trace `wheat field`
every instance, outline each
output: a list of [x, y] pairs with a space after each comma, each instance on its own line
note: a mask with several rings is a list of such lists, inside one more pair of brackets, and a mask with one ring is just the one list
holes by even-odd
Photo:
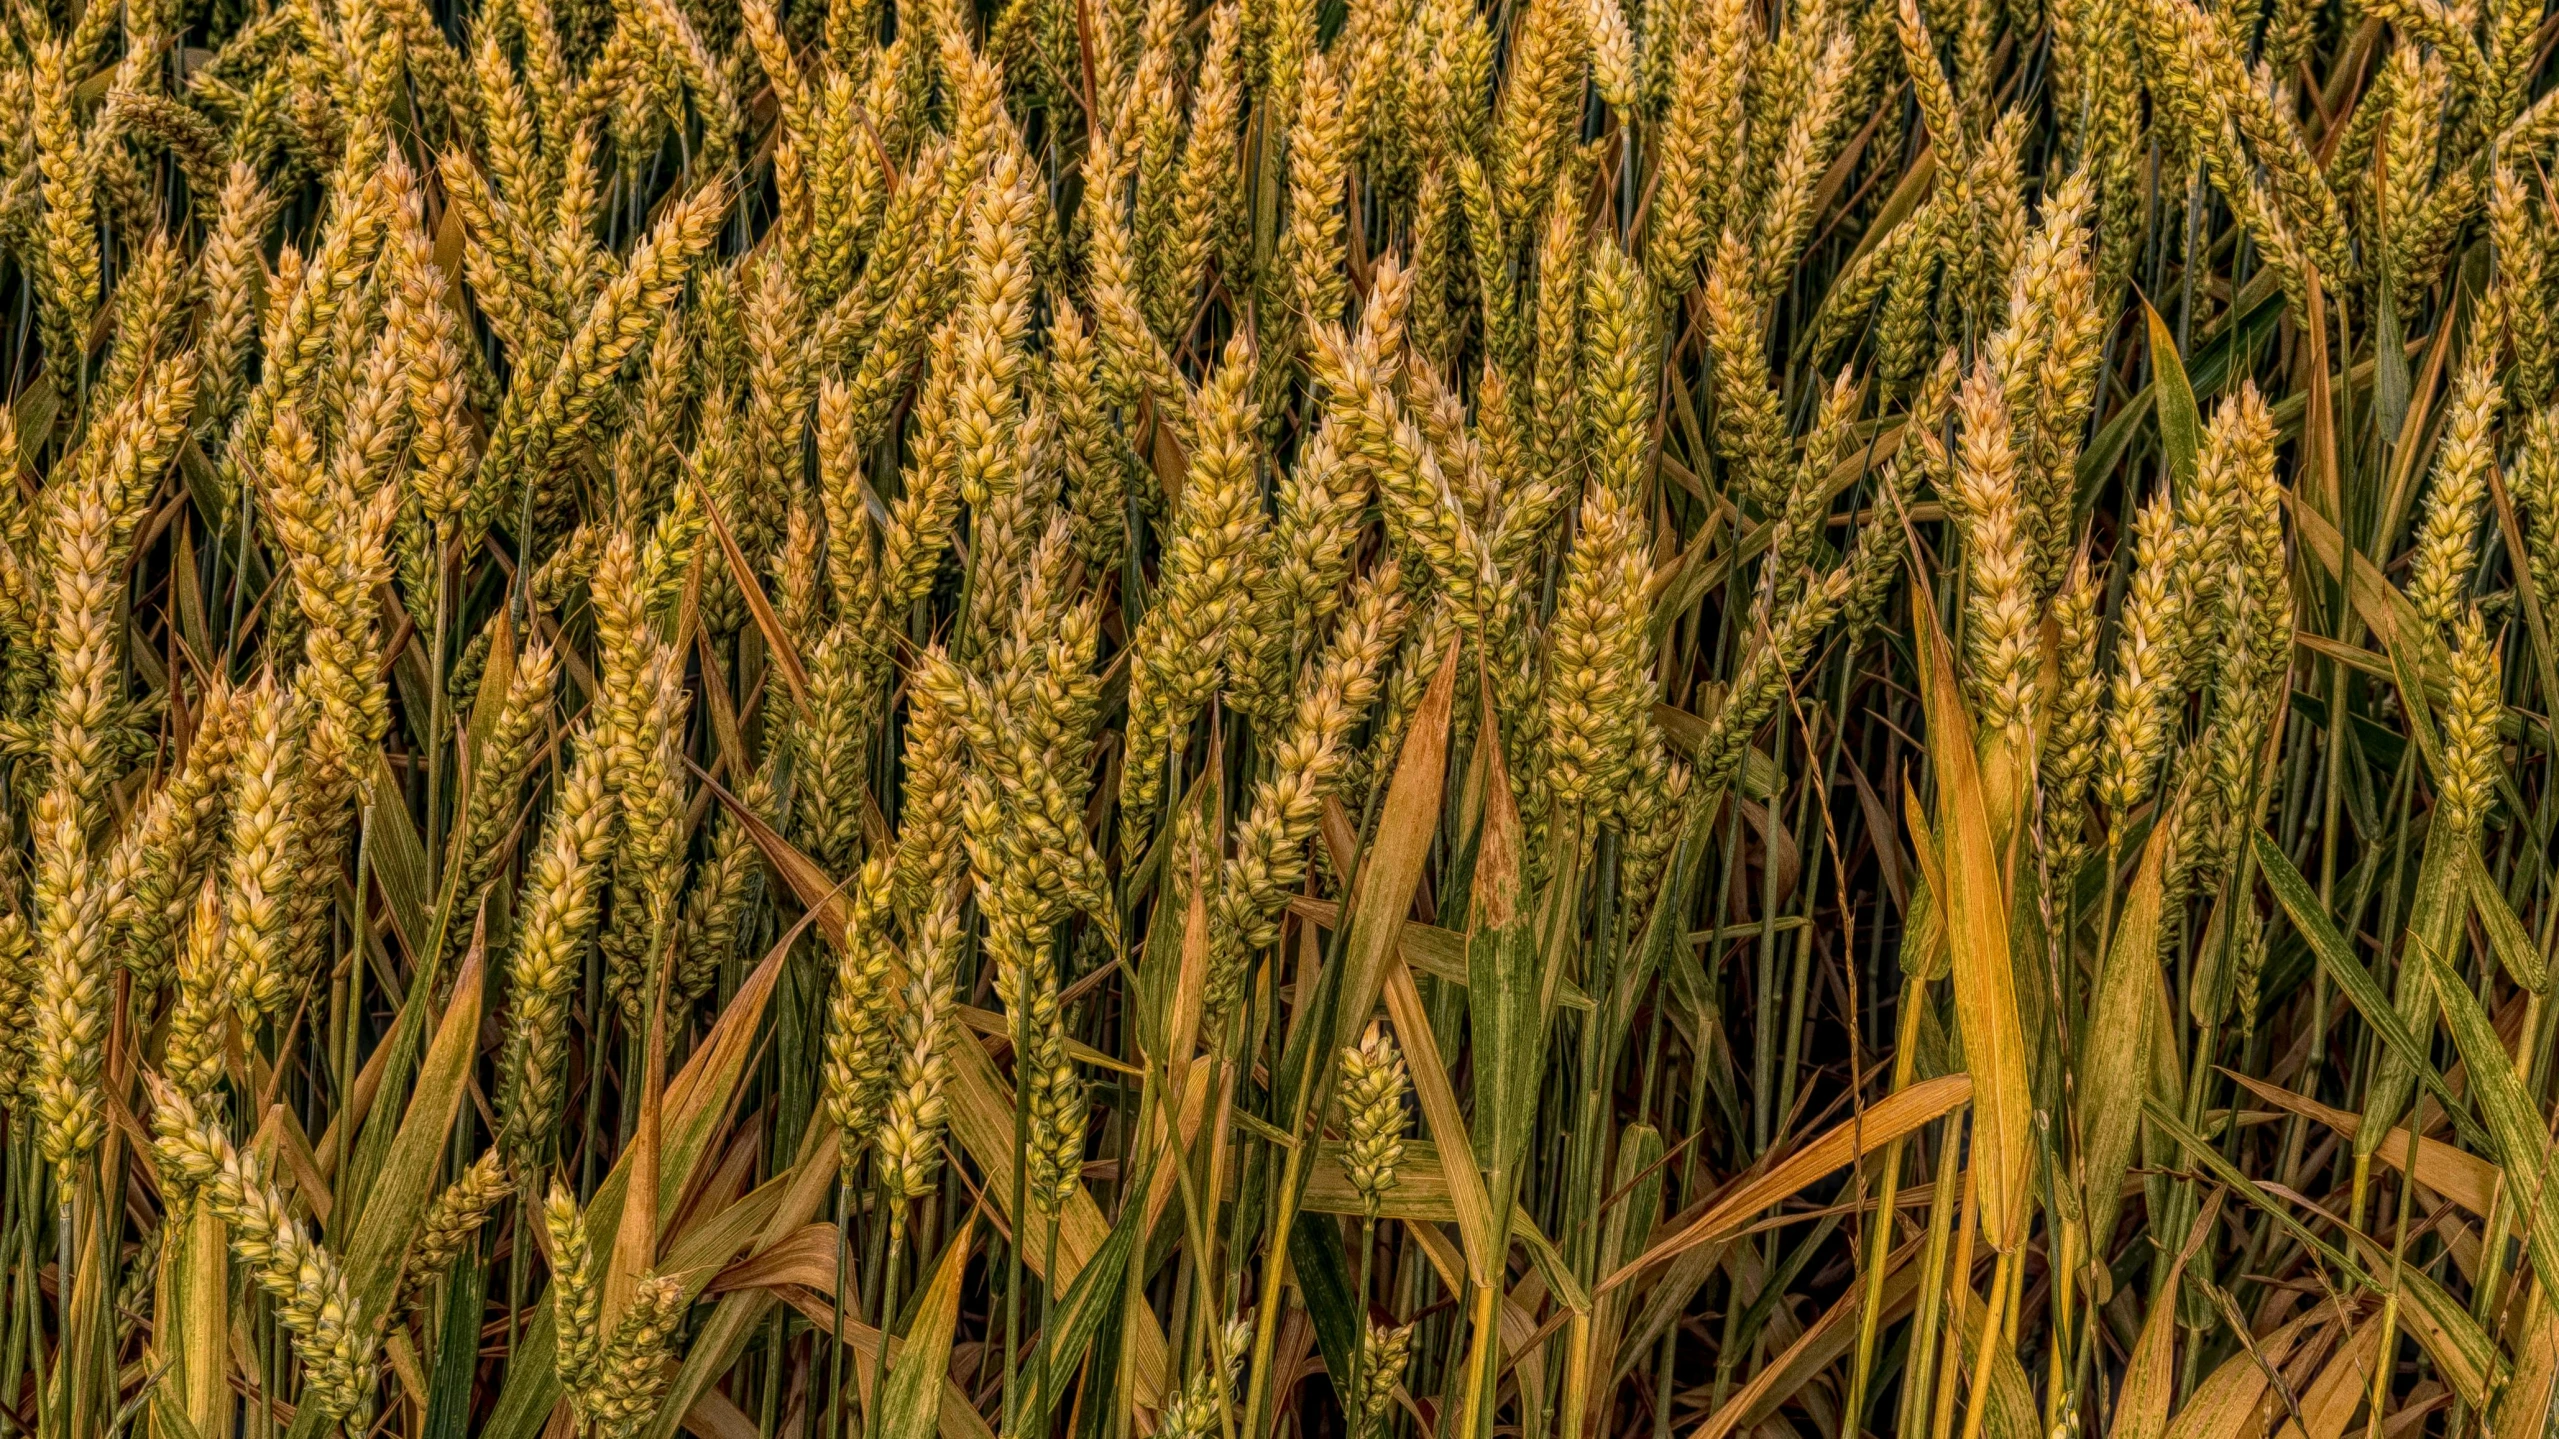
[[17, 0], [0, 17], [0, 451], [0, 1434], [86, 1439], [2542, 1439], [2559, 1430], [2559, 1096], [2554, 1093], [2559, 577], [2559, 18], [2536, 0], [929, 0]]

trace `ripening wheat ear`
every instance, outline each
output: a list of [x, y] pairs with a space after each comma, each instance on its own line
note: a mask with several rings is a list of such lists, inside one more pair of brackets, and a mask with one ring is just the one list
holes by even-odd
[[[477, 911], [480, 896], [504, 857], [502, 847], [516, 826], [522, 787], [536, 760], [541, 731], [550, 714], [558, 659], [555, 648], [538, 640], [514, 657], [505, 693], [482, 700], [497, 705], [474, 758], [475, 771], [460, 820], [454, 828], [448, 863], [454, 868], [459, 914]], [[448, 945], [464, 943], [460, 924], [448, 930]]]
[[578, 952], [594, 922], [615, 801], [606, 787], [607, 744], [589, 725], [572, 738], [572, 760], [555, 797], [540, 845], [529, 864], [523, 914], [508, 965], [510, 1015], [500, 1062], [500, 1129], [518, 1171], [527, 1173], [547, 1151], [561, 1096], [568, 999]]
[[162, 1072], [176, 1091], [194, 1099], [210, 1098], [221, 1076], [225, 1028], [230, 1012], [221, 966], [224, 952], [223, 911], [214, 876], [205, 875], [189, 916], [176, 969], [176, 993], [163, 1043]]
[[1714, 252], [1704, 293], [1708, 339], [1715, 355], [1715, 391], [1719, 406], [1716, 437], [1717, 449], [1736, 478], [1738, 491], [1764, 507], [1776, 500], [1782, 480], [1784, 431], [1762, 347], [1765, 343], [1762, 313], [1755, 294], [1755, 270], [1748, 250], [1738, 235], [1728, 230]]
[[2173, 581], [2180, 548], [2188, 542], [2177, 528], [2168, 497], [2163, 490], [2142, 505], [2133, 523], [2133, 572], [2115, 645], [2111, 701], [2102, 749], [2098, 796], [2109, 812], [2109, 846], [2118, 843], [2132, 807], [2147, 798], [2154, 773], [2168, 746], [2171, 709], [2182, 696], [2179, 634], [2187, 604]]
[[2049, 610], [2056, 664], [2049, 673], [2055, 683], [2037, 704], [2046, 719], [2037, 771], [2043, 856], [2051, 873], [2075, 877], [2086, 854], [2086, 798], [2097, 761], [2105, 684], [2099, 667], [2101, 605], [2104, 599], [2084, 550], [2062, 581]]
[[842, 1135], [841, 1159], [848, 1173], [855, 1167], [878, 1122], [896, 1071], [892, 1050], [897, 999], [895, 972], [904, 966], [887, 931], [893, 919], [894, 863], [884, 855], [867, 864], [850, 892], [845, 937], [839, 948], [828, 1006], [824, 1090], [827, 1109]]
[[2465, 364], [2453, 392], [2409, 566], [2408, 596], [2421, 615], [2448, 629], [2469, 598], [2470, 578], [2476, 563], [2475, 543], [2487, 496], [2487, 470], [2497, 462], [2490, 432], [2502, 394], [2487, 354], [2482, 351]]
[[0, 1099], [5, 1099], [14, 1117], [23, 1105], [22, 1090], [29, 1054], [25, 1026], [35, 978], [34, 967], [35, 949], [24, 918], [16, 913], [0, 913]]
[[1342, 1102], [1349, 1135], [1345, 1164], [1352, 1184], [1373, 1222], [1386, 1195], [1396, 1186], [1404, 1152], [1402, 1132], [1408, 1122], [1405, 1106], [1409, 1083], [1402, 1052], [1390, 1035], [1376, 1030], [1359, 1045], [1341, 1051]]
[[2020, 493], [2018, 460], [2013, 447], [2017, 423], [1988, 360], [1967, 378], [1957, 402], [1960, 430], [1952, 497], [1963, 524], [1967, 553], [1967, 643], [1985, 729], [2028, 731], [2036, 724], [2033, 703], [2038, 678], [2037, 621], [2025, 508]]
[[1249, 810], [1237, 830], [1236, 851], [1222, 869], [1212, 910], [1212, 953], [1202, 1023], [1213, 1029], [1234, 1006], [1246, 977], [1245, 952], [1269, 945], [1277, 936], [1275, 921], [1288, 893], [1305, 875], [1305, 849], [1348, 758], [1345, 750], [1350, 731], [1363, 719], [1377, 696], [1386, 661], [1405, 625], [1400, 569], [1390, 560], [1354, 584], [1347, 605], [1321, 655], [1311, 657], [1295, 680], [1299, 699], [1275, 747], [1273, 773], [1254, 787]]
[[110, 780], [107, 725], [122, 692], [121, 640], [114, 616], [143, 502], [166, 466], [193, 396], [192, 355], [155, 364], [100, 426], [53, 487], [41, 512], [52, 590], [46, 621], [55, 688], [43, 751], [48, 776], [33, 811], [36, 929], [39, 964], [34, 1011], [34, 1071], [43, 1153], [67, 1180], [104, 1136], [99, 1088], [110, 961], [104, 949], [110, 899], [91, 835], [98, 805]]
[[58, 397], [77, 393], [86, 346], [83, 329], [98, 303], [101, 285], [100, 261], [94, 231], [94, 201], [82, 153], [85, 142], [74, 113], [74, 67], [83, 63], [64, 41], [48, 39], [37, 44], [33, 74], [33, 126], [44, 205], [38, 265], [32, 271], [41, 292], [47, 374]]
[[395, 1310], [409, 1308], [423, 1301], [425, 1287], [469, 1247], [490, 1213], [513, 1191], [496, 1149], [490, 1149], [473, 1162], [459, 1177], [437, 1194], [403, 1263]]
[[1240, 620], [1249, 597], [1247, 557], [1259, 550], [1264, 521], [1258, 499], [1253, 441], [1259, 422], [1247, 390], [1253, 368], [1240, 335], [1199, 393], [1190, 430], [1194, 439], [1179, 527], [1170, 539], [1158, 583], [1163, 598], [1151, 609], [1132, 642], [1128, 742], [1120, 799], [1126, 846], [1133, 853], [1142, 848], [1163, 790], [1168, 744], [1182, 732], [1222, 678], [1219, 647]]
[[373, 1351], [380, 1332], [378, 1323], [367, 1319], [349, 1292], [346, 1277], [329, 1251], [319, 1246], [289, 1214], [284, 1196], [268, 1181], [262, 1165], [234, 1149], [219, 1124], [184, 1093], [155, 1083], [154, 1145], [163, 1173], [185, 1193], [201, 1193], [230, 1231], [233, 1249], [276, 1303], [278, 1320], [291, 1334], [304, 1367], [304, 1396], [328, 1422], [344, 1422], [356, 1433], [367, 1429], [374, 1400]]
[[146, 987], [165, 980], [171, 937], [191, 897], [185, 892], [210, 859], [233, 764], [241, 746], [241, 699], [227, 681], [217, 676], [204, 695], [195, 735], [176, 771], [119, 836], [107, 860], [114, 897], [109, 906], [110, 940], [124, 956], [124, 964]]
[[962, 942], [956, 895], [933, 910], [913, 933], [906, 951], [912, 973], [895, 1022], [896, 1073], [876, 1142], [884, 1188], [901, 1206], [892, 1211], [893, 1222], [902, 1223], [903, 1202], [931, 1193], [945, 1113], [949, 1063], [944, 1046], [952, 1040], [943, 1032], [952, 1019], [954, 968]]
[[477, 542], [473, 531], [487, 522], [494, 497], [475, 485], [477, 466], [468, 416], [462, 328], [446, 300], [448, 278], [433, 260], [432, 244], [413, 208], [403, 205], [400, 226], [389, 246], [395, 288], [386, 308], [386, 324], [396, 340], [411, 436], [412, 462], [410, 481], [427, 522], [437, 533], [459, 539], [466, 550]]
[[2438, 785], [2445, 819], [2459, 834], [2475, 836], [2494, 799], [2502, 745], [2495, 728], [2502, 709], [2502, 674], [2495, 640], [2488, 635], [2475, 612], [2465, 613], [2457, 624], [2451, 691], [2444, 712], [2443, 744], [2444, 770]]

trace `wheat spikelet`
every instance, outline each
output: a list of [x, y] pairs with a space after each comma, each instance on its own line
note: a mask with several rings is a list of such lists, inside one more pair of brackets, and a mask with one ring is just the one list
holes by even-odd
[[1320, 657], [1310, 660], [1296, 687], [1300, 697], [1273, 751], [1273, 774], [1254, 785], [1249, 810], [1236, 831], [1236, 851], [1221, 876], [1211, 921], [1225, 942], [1211, 967], [1203, 1021], [1212, 1024], [1232, 1007], [1244, 976], [1241, 951], [1267, 946], [1275, 937], [1273, 917], [1305, 873], [1304, 848], [1347, 759], [1347, 739], [1376, 698], [1385, 662], [1404, 626], [1401, 574], [1391, 561], [1354, 584], [1345, 611]]
[[461, 1175], [437, 1194], [420, 1225], [419, 1232], [403, 1261], [394, 1312], [411, 1308], [422, 1299], [424, 1285], [450, 1266], [471, 1242], [496, 1205], [512, 1191], [495, 1149], [480, 1155]]
[[560, 1101], [569, 989], [576, 976], [576, 956], [594, 922], [602, 864], [612, 835], [616, 801], [606, 785], [609, 741], [591, 726], [583, 727], [528, 872], [522, 914], [508, 966], [510, 1016], [500, 1061], [500, 1131], [520, 1171], [527, 1170], [541, 1152]]
[[944, 1030], [954, 999], [951, 990], [961, 937], [956, 904], [947, 899], [911, 931], [907, 952], [911, 975], [895, 1020], [896, 1071], [875, 1141], [885, 1189], [899, 1200], [916, 1199], [930, 1193], [938, 1160], [938, 1137], [944, 1121], [948, 1062]]
[[107, 722], [121, 690], [121, 643], [112, 623], [141, 503], [165, 466], [193, 392], [192, 363], [183, 357], [155, 365], [89, 442], [57, 493], [64, 497], [41, 518], [52, 593], [45, 622], [54, 675], [44, 751], [48, 777], [33, 812], [35, 941], [40, 958], [33, 1010], [33, 1074], [44, 1154], [66, 1179], [91, 1152], [103, 1134], [98, 1077], [103, 1057], [108, 966], [105, 928], [112, 903], [90, 837], [94, 809], [110, 779]]
[[118, 838], [107, 860], [113, 899], [109, 909], [110, 939], [126, 969], [148, 987], [164, 979], [170, 938], [188, 902], [185, 891], [209, 858], [214, 830], [241, 741], [241, 701], [227, 682], [217, 675], [202, 698], [195, 736], [171, 775]]
[[1341, 1053], [1342, 1097], [1349, 1135], [1344, 1164], [1372, 1222], [1386, 1194], [1395, 1187], [1404, 1151], [1402, 1132], [1408, 1122], [1404, 1100], [1410, 1084], [1400, 1049], [1384, 1030], [1372, 1030], [1359, 1046], [1345, 1048]]
[[2183, 689], [2179, 636], [2188, 605], [2173, 583], [2180, 552], [2189, 541], [2177, 526], [2167, 494], [2159, 491], [2140, 507], [2134, 525], [2134, 569], [2122, 613], [2097, 793], [2109, 813], [2109, 843], [2117, 841], [2132, 807], [2147, 797], [2156, 768], [2172, 739], [2168, 726]]
[[1160, 598], [1148, 613], [1132, 643], [1127, 759], [1120, 792], [1125, 842], [1132, 852], [1143, 846], [1164, 781], [1165, 750], [1218, 685], [1220, 650], [1241, 618], [1249, 597], [1242, 557], [1260, 548], [1263, 525], [1251, 438], [1259, 422], [1246, 391], [1253, 369], [1239, 339], [1199, 394], [1192, 429], [1197, 438], [1186, 479], [1178, 529], [1170, 540], [1159, 585]]
[[2486, 501], [2487, 471], [2496, 461], [2489, 431], [2502, 396], [2486, 355], [2467, 361], [2456, 383], [2409, 566], [2408, 595], [2419, 613], [2440, 626], [2449, 627], [2468, 600], [2477, 532]]
[[1749, 251], [1737, 233], [1727, 230], [1717, 248], [1704, 292], [1709, 342], [1715, 356], [1714, 387], [1718, 402], [1717, 448], [1736, 480], [1739, 492], [1763, 507], [1776, 503], [1782, 486], [1784, 433], [1762, 349], [1764, 342], [1758, 305], [1755, 299], [1756, 271]]
[[37, 45], [32, 79], [33, 123], [43, 205], [40, 262], [35, 271], [43, 301], [46, 367], [57, 397], [77, 392], [86, 358], [86, 323], [101, 294], [100, 262], [94, 231], [95, 207], [84, 143], [73, 109], [74, 53], [66, 42], [48, 39]]
[[864, 866], [850, 892], [844, 939], [838, 948], [828, 1010], [824, 1075], [827, 1110], [844, 1138], [841, 1153], [849, 1171], [879, 1120], [895, 1072], [892, 1048], [897, 998], [893, 975], [904, 966], [887, 932], [891, 920], [895, 867], [887, 857], [877, 857]]
[[2549, 245], [2540, 217], [2531, 213], [2524, 185], [2510, 170], [2499, 169], [2492, 176], [2487, 212], [2496, 262], [2496, 278], [2487, 295], [2493, 323], [2509, 350], [2514, 370], [2507, 387], [2527, 406], [2550, 393], [2555, 363], [2551, 320], [2538, 298], [2545, 292]]
[[1408, 1364], [1412, 1334], [1412, 1325], [1387, 1326], [1367, 1323], [1362, 1340], [1362, 1386], [1358, 1397], [1362, 1429], [1373, 1434], [1392, 1410], [1395, 1394], [1402, 1381]]
[[1967, 641], [1986, 728], [2031, 731], [2038, 720], [2033, 707], [2039, 667], [2030, 539], [2014, 450], [2015, 419], [1987, 359], [1967, 378], [1956, 403], [1961, 427], [1953, 500], [1963, 522], [1967, 553]]
[[21, 1092], [26, 1075], [29, 1052], [26, 1023], [35, 982], [35, 948], [22, 915], [0, 912], [0, 1099], [6, 1099], [13, 1115], [23, 1112]]
[[2474, 613], [2465, 613], [2456, 625], [2451, 690], [2445, 709], [2443, 737], [2444, 771], [2439, 781], [2446, 822], [2460, 835], [2475, 836], [2494, 801], [2501, 749], [2495, 726], [2502, 709], [2502, 677], [2496, 647]]

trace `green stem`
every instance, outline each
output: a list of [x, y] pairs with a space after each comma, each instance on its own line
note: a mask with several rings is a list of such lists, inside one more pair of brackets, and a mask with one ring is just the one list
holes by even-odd
[[876, 1434], [878, 1426], [875, 1421], [886, 1383], [891, 1330], [897, 1318], [897, 1292], [904, 1249], [904, 1202], [891, 1196], [885, 1186], [881, 1189], [881, 1203], [889, 1210], [887, 1250], [870, 1399], [865, 1406], [866, 1426]]
[[1375, 1205], [1362, 1219], [1360, 1266], [1354, 1296], [1357, 1324], [1355, 1333], [1351, 1371], [1343, 1400], [1346, 1422], [1352, 1439], [1368, 1439], [1363, 1374], [1366, 1362], [1369, 1295], [1374, 1254]]
[[840, 1439], [844, 1431], [842, 1418], [843, 1340], [850, 1228], [849, 1181], [845, 1165], [840, 1163], [835, 1198], [836, 1219], [834, 1252], [835, 1268], [831, 1332], [828, 1345], [829, 1365], [827, 1408], [823, 1432], [827, 1439]]
[[[1013, 1006], [1012, 1023], [1015, 1066], [1013, 1090], [1013, 1165], [1009, 1215], [1013, 1226], [1007, 1244], [1002, 1376], [1003, 1433], [1009, 1437], [1018, 1434], [1019, 1408], [1018, 1364], [1023, 1270], [1021, 1247], [1025, 1227], [1027, 1195], [1027, 1157], [1029, 1138], [1028, 1091], [1030, 1076], [1028, 1071], [1029, 1037], [1027, 1002]], [[1017, 998], [1028, 999], [1017, 989]]]
[[426, 827], [425, 852], [429, 870], [430, 889], [443, 864], [445, 741], [449, 722], [447, 708], [448, 633], [450, 626], [451, 588], [444, 527], [440, 521], [432, 531], [434, 602], [428, 729], [426, 737], [427, 782], [425, 813]]

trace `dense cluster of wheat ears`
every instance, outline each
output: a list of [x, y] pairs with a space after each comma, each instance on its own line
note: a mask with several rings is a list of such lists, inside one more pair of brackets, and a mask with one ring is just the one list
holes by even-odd
[[2559, 13], [2509, 0], [11, 0], [0, 34], [0, 1437], [147, 1439], [2542, 1439], [2559, 1430], [2559, 771]]

